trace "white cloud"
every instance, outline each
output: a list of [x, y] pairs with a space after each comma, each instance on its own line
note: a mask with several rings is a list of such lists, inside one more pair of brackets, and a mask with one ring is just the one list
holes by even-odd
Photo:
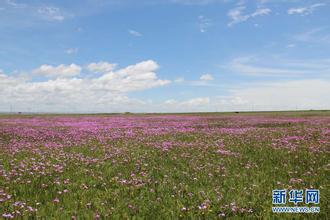
[[87, 69], [91, 72], [98, 73], [104, 73], [113, 71], [114, 69], [117, 65], [117, 64], [110, 63], [102, 61], [101, 62], [95, 63], [89, 63], [91, 64], [87, 65]]
[[294, 39], [298, 41], [310, 43], [321, 44], [330, 44], [330, 39], [329, 28], [325, 27], [317, 27], [319, 28], [314, 28], [304, 32], [294, 35], [293, 38]]
[[[159, 80], [157, 77], [147, 73], [154, 70], [158, 67], [151, 61], [146, 61], [122, 69], [115, 72], [107, 73], [107, 77], [83, 78], [61, 78], [39, 82], [33, 82], [21, 77], [13, 77], [0, 72], [0, 111], [9, 111], [12, 104], [14, 111], [55, 112], [122, 112], [127, 111], [138, 112], [187, 112], [210, 111], [232, 111], [255, 110], [281, 110], [304, 109], [330, 109], [330, 79], [323, 79], [292, 80], [269, 82], [262, 82], [242, 85], [238, 88], [233, 87], [227, 91], [227, 96], [212, 97], [197, 97], [186, 100], [182, 100], [170, 99], [158, 104], [151, 101], [146, 101], [129, 98], [130, 92], [157, 87], [168, 84], [168, 80]], [[136, 74], [140, 76], [136, 77], [130, 77]]]
[[214, 86], [210, 84], [209, 81], [212, 81], [214, 79], [212, 75], [210, 74], [205, 74], [200, 76], [199, 80], [187, 80], [183, 77], [176, 78], [174, 81], [176, 83], [180, 85], [191, 86], [204, 86], [202, 87], [209, 86]]
[[288, 48], [292, 48], [296, 47], [296, 44], [288, 44], [287, 46]]
[[132, 65], [114, 72], [111, 72], [103, 75], [99, 78], [95, 79], [97, 85], [102, 87], [102, 88], [114, 91], [126, 92], [142, 90], [151, 88], [165, 85], [171, 82], [168, 80], [162, 80], [158, 79], [155, 72], [159, 67], [157, 63], [151, 60], [147, 60], [149, 61], [144, 61], [134, 65]]
[[[8, 110], [8, 106], [12, 104], [15, 111], [30, 111], [39, 112], [43, 111], [52, 112], [109, 112], [139, 110], [143, 111], [142, 107], [149, 103], [140, 100], [128, 98], [128, 93], [136, 91], [140, 91], [156, 87], [163, 86], [171, 82], [168, 80], [162, 80], [158, 78], [155, 72], [158, 68], [158, 64], [152, 60], [148, 60], [114, 71], [108, 72], [99, 77], [93, 77], [67, 78], [74, 76], [80, 72], [81, 67], [74, 65], [60, 65], [56, 67], [44, 65], [33, 71], [36, 74], [42, 74], [55, 78], [44, 81], [33, 81], [19, 77], [13, 77], [4, 74], [0, 74], [0, 111]], [[77, 69], [74, 71], [69, 69]]]
[[140, 32], [133, 30], [128, 30], [128, 33], [133, 36], [138, 37], [142, 37], [143, 36]]
[[[187, 112], [210, 111], [239, 111], [286, 110], [293, 110], [300, 109], [304, 110], [315, 109], [330, 109], [330, 79], [307, 79], [305, 80], [284, 80], [272, 82], [267, 82], [254, 83], [242, 85], [238, 88], [231, 88], [226, 91], [227, 95], [223, 96], [216, 96], [212, 98], [206, 97], [193, 98], [189, 100], [180, 101], [173, 99], [166, 100], [163, 104], [158, 107], [159, 111], [166, 112]], [[149, 106], [149, 108], [155, 108], [155, 106]]]
[[19, 3], [15, 2], [17, 1], [12, 0], [6, 0], [6, 3], [11, 6], [15, 8], [21, 9], [26, 7], [28, 5]]
[[256, 84], [233, 90], [230, 93], [227, 97], [219, 97], [215, 102], [218, 110], [272, 110], [284, 110], [307, 109], [330, 109], [330, 81], [323, 79], [313, 79], [311, 80], [296, 80], [273, 82], [268, 82]]
[[75, 64], [66, 65], [62, 64], [57, 66], [48, 65], [44, 64], [45, 65], [41, 65], [39, 68], [35, 69], [32, 71], [34, 74], [44, 76], [50, 78], [56, 78], [61, 77], [59, 78], [71, 77], [79, 75], [81, 71], [81, 67]]
[[212, 19], [207, 18], [202, 15], [201, 14], [198, 18], [198, 22], [199, 30], [202, 34], [203, 33], [207, 32], [208, 28], [210, 28], [213, 24], [211, 20]]
[[169, 0], [173, 3], [181, 4], [186, 5], [205, 5], [213, 3], [221, 2], [225, 2], [229, 0]]
[[292, 8], [288, 9], [287, 13], [290, 15], [298, 14], [304, 16], [312, 14], [317, 8], [325, 6], [327, 4], [321, 3], [316, 3], [318, 4], [314, 4], [309, 6], [304, 7]]
[[173, 99], [166, 100], [164, 103], [159, 106], [161, 112], [193, 112], [206, 111], [210, 111], [210, 98], [208, 97], [198, 97], [187, 100], [181, 101], [180, 101]]
[[65, 18], [64, 14], [61, 12], [60, 8], [55, 7], [51, 6], [43, 6], [38, 9], [38, 13], [42, 15], [45, 19], [53, 21], [63, 21]]
[[210, 98], [206, 97], [202, 97], [198, 98], [194, 98], [183, 102], [181, 104], [185, 106], [199, 106], [208, 105], [210, 102]]
[[284, 77], [308, 77], [315, 76], [316, 73], [319, 76], [327, 76], [330, 72], [330, 59], [308, 60], [299, 60], [281, 59], [274, 57], [262, 58], [251, 56], [248, 57], [239, 57], [234, 59], [224, 66], [224, 68], [231, 71], [235, 73], [253, 76], [261, 76]]
[[70, 54], [77, 54], [79, 49], [77, 48], [69, 48], [65, 50], [65, 53]]
[[178, 78], [177, 78], [173, 81], [176, 83], [181, 83], [185, 81], [184, 77], [180, 77]]
[[168, 99], [170, 100], [166, 100], [164, 103], [167, 105], [171, 105], [176, 104], [179, 102], [174, 99]]
[[[78, 78], [66, 72], [63, 77], [63, 69], [71, 67], [71, 65], [48, 66], [36, 69], [46, 76], [50, 74], [51, 79], [35, 81], [16, 74], [6, 74], [0, 71], [0, 111], [9, 111], [11, 105], [15, 111], [52, 112], [122, 112], [126, 111], [137, 112], [184, 112], [219, 111], [266, 110], [319, 109], [330, 109], [330, 82], [329, 78], [330, 68], [330, 60], [313, 60], [308, 62], [304, 60], [276, 60], [269, 58], [241, 58], [237, 62], [247, 65], [248, 69], [244, 66], [240, 68], [250, 74], [253, 67], [253, 73], [275, 75], [281, 70], [280, 74], [297, 74], [322, 73], [326, 77], [310, 74], [315, 79], [292, 79], [251, 83], [226, 85], [225, 96], [201, 97], [194, 97], [184, 100], [180, 99], [179, 95], [174, 99], [158, 102], [130, 98], [131, 93], [159, 87], [169, 84], [169, 80], [159, 79], [156, 73], [159, 67], [155, 61], [148, 60], [116, 70], [108, 69], [101, 75], [89, 75], [83, 74], [84, 68]], [[264, 67], [260, 64], [268, 65], [267, 59], [272, 60], [272, 63], [282, 63], [276, 67]], [[192, 85], [199, 83], [205, 85], [209, 82], [201, 81], [183, 81]], [[307, 71], [301, 73], [297, 70]], [[54, 70], [60, 70], [61, 74]]]
[[7, 10], [3, 11], [4, 15], [7, 19], [3, 20], [0, 25], [6, 27], [12, 26], [16, 28], [24, 27], [24, 28], [28, 27], [37, 26], [44, 24], [44, 22], [62, 22], [70, 18], [74, 17], [74, 12], [81, 13], [77, 8], [67, 7], [60, 7], [53, 4], [53, 3], [49, 4], [44, 1], [32, 1], [10, 0], [0, 0], [0, 8], [3, 7]]
[[203, 74], [200, 78], [200, 80], [205, 81], [210, 81], [214, 80], [213, 76], [210, 74]]
[[247, 8], [244, 6], [240, 6], [233, 9], [232, 9], [228, 12], [228, 16], [229, 16], [231, 20], [228, 24], [228, 26], [231, 26], [235, 24], [243, 22], [255, 17], [260, 16], [267, 15], [271, 13], [271, 9], [267, 8], [256, 8], [258, 9], [254, 12], [249, 14], [245, 14], [241, 13]]

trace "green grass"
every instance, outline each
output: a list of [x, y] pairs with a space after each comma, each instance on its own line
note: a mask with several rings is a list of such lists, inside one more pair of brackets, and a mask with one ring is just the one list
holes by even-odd
[[[14, 197], [0, 204], [0, 213], [13, 211], [12, 201], [23, 201], [32, 207], [37, 208], [37, 212], [24, 213], [31, 218], [45, 217], [49, 219], [68, 219], [75, 215], [79, 219], [93, 219], [97, 213], [103, 218], [120, 219], [210, 219], [219, 218], [219, 214], [224, 213], [226, 218], [269, 219], [329, 219], [329, 153], [312, 153], [307, 146], [303, 145], [296, 151], [290, 151], [286, 149], [272, 149], [270, 140], [259, 140], [252, 134], [236, 135], [205, 135], [198, 133], [186, 133], [184, 134], [149, 137], [148, 141], [155, 143], [165, 140], [171, 140], [179, 142], [196, 143], [196, 147], [188, 147], [178, 146], [165, 151], [146, 145], [144, 141], [129, 140], [123, 141], [115, 141], [106, 145], [102, 145], [96, 142], [93, 145], [54, 149], [39, 147], [36, 153], [29, 150], [12, 155], [0, 150], [0, 162], [6, 172], [15, 165], [19, 165], [22, 161], [31, 167], [33, 162], [44, 162], [46, 175], [31, 175], [27, 172], [22, 172], [24, 175], [8, 181], [0, 175], [0, 187]], [[320, 214], [273, 214], [272, 210], [272, 189], [304, 189], [312, 187], [321, 190]], [[239, 154], [239, 156], [227, 156], [216, 153], [217, 149], [214, 145], [214, 141], [222, 138], [226, 149]], [[53, 165], [59, 163], [65, 165], [63, 172], [59, 173], [54, 170]], [[304, 181], [300, 183], [290, 183], [290, 178], [300, 178]], [[233, 206], [246, 210], [242, 212], [232, 210]], [[208, 207], [202, 210], [197, 207], [204, 203]], [[65, 189], [69, 191], [59, 196], [58, 192]], [[70, 179], [69, 185], [62, 182], [66, 179]], [[59, 203], [53, 203], [54, 198], [59, 198]], [[121, 183], [125, 179], [127, 183]], [[53, 183], [57, 181], [61, 184]], [[275, 132], [272, 137], [276, 136]]]

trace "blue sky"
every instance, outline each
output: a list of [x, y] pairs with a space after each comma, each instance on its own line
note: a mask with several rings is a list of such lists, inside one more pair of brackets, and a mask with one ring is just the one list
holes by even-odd
[[286, 0], [153, 0], [134, 1], [130, 0], [84, 0], [78, 1], [0, 0], [0, 111], [103, 112], [123, 111], [142, 112], [161, 112], [263, 110], [310, 109], [330, 109], [330, 1]]

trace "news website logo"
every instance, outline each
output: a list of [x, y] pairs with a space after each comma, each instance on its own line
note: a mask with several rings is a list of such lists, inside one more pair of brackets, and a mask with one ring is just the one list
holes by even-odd
[[[272, 207], [272, 211], [275, 213], [319, 213], [320, 211], [320, 207], [318, 206], [298, 206], [301, 204], [310, 205], [308, 204], [318, 205], [320, 201], [320, 191], [316, 189], [305, 189], [305, 191], [301, 190], [293, 189], [288, 192], [288, 194], [286, 189], [277, 189], [272, 191], [272, 201], [273, 205], [277, 205]], [[295, 206], [284, 206], [288, 203], [287, 202], [291, 203]], [[287, 198], [287, 194], [288, 196], [288, 201]]]

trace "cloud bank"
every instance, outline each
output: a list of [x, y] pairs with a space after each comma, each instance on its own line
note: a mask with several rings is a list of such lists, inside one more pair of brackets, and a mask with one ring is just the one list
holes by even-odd
[[156, 72], [159, 67], [155, 61], [151, 60], [147, 60], [118, 70], [114, 70], [115, 65], [104, 62], [94, 63], [87, 65], [86, 69], [89, 71], [102, 73], [101, 76], [90, 75], [86, 74], [82, 75], [83, 67], [79, 66], [75, 64], [67, 65], [62, 64], [57, 66], [43, 65], [33, 70], [32, 73], [45, 78], [45, 80], [38, 81], [21, 76], [16, 76], [0, 73], [0, 111], [7, 111], [10, 105], [17, 111], [50, 112], [110, 112], [128, 109], [130, 105], [143, 103], [142, 101], [128, 98], [128, 93], [140, 91], [157, 87], [163, 86], [171, 82], [167, 80], [158, 79]]

